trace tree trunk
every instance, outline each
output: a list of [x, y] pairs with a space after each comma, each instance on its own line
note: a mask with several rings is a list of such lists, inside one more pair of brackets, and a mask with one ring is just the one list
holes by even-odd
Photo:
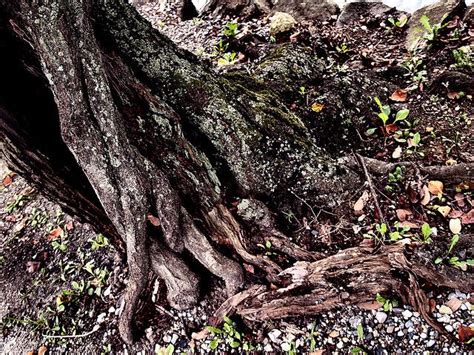
[[[252, 254], [249, 247], [262, 238], [270, 239], [275, 249], [295, 260], [306, 260], [310, 270], [324, 255], [297, 247], [278, 229], [273, 214], [282, 209], [315, 202], [334, 205], [360, 185], [361, 179], [353, 170], [331, 158], [316, 142], [313, 128], [306, 125], [285, 106], [279, 95], [289, 88], [288, 81], [302, 79], [293, 73], [295, 62], [287, 63], [283, 57], [270, 58], [253, 79], [245, 74], [218, 76], [189, 53], [179, 49], [169, 40], [151, 27], [125, 0], [107, 1], [76, 0], [16, 1], [1, 0], [0, 17], [0, 70], [3, 81], [0, 93], [2, 151], [9, 165], [58, 201], [68, 210], [85, 219], [107, 234], [126, 255], [129, 267], [129, 282], [119, 328], [124, 341], [132, 342], [132, 322], [137, 303], [151, 270], [166, 281], [169, 304], [180, 309], [190, 307], [198, 300], [198, 276], [183, 257], [190, 254], [210, 272], [223, 280], [230, 297], [244, 285], [244, 273], [239, 260], [256, 266], [262, 273], [262, 279], [283, 287], [287, 282], [281, 266], [265, 257]], [[276, 298], [271, 291], [254, 300], [249, 309], [237, 311], [249, 318], [252, 311], [259, 316]], [[380, 265], [378, 277], [382, 278], [394, 249], [379, 250], [379, 257], [362, 259], [369, 266]], [[405, 270], [406, 279], [392, 279], [368, 290], [366, 294], [389, 285], [403, 285], [418, 273]], [[310, 305], [317, 299], [301, 292], [298, 305], [311, 311], [320, 310]], [[283, 298], [277, 311], [267, 313], [279, 317], [294, 314], [283, 310], [292, 298]], [[371, 277], [371, 267], [360, 267], [358, 281]], [[304, 74], [311, 78], [319, 66], [306, 62]], [[326, 287], [316, 280], [307, 283], [321, 295]], [[320, 263], [339, 268], [337, 256]], [[357, 250], [348, 254], [356, 264], [363, 252]], [[334, 97], [351, 98], [334, 85]], [[456, 286], [472, 290], [472, 279]], [[158, 218], [159, 226], [147, 222], [151, 215]], [[324, 279], [332, 270], [322, 270], [318, 277]], [[328, 281], [327, 287], [335, 295], [339, 292]], [[330, 117], [330, 122], [337, 125], [335, 117]], [[404, 248], [395, 251], [402, 256]], [[345, 290], [359, 294], [360, 290]]]

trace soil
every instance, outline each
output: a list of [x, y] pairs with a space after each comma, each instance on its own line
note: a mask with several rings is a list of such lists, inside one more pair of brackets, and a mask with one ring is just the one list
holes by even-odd
[[[350, 26], [336, 27], [336, 17], [326, 22], [301, 22], [290, 32], [276, 38], [269, 37], [269, 18], [245, 20], [215, 17], [180, 21], [173, 7], [160, 11], [157, 4], [145, 4], [138, 10], [179, 45], [193, 52], [220, 73], [241, 70], [252, 72], [265, 55], [286, 42], [308, 45], [325, 64], [328, 86], [332, 77], [344, 77], [353, 72], [374, 73], [391, 85], [379, 88], [381, 104], [390, 106], [393, 114], [404, 109], [410, 110], [407, 119], [384, 127], [377, 115], [378, 109], [373, 97], [360, 97], [372, 105], [373, 110], [350, 118], [343, 130], [318, 124], [320, 115], [339, 112], [338, 103], [325, 96], [322, 83], [295, 83], [294, 92], [287, 94], [286, 104], [314, 129], [325, 132], [326, 140], [321, 142], [335, 157], [350, 154], [354, 151], [362, 155], [391, 162], [410, 161], [425, 165], [449, 165], [474, 162], [474, 106], [472, 102], [472, 47], [470, 65], [455, 62], [453, 50], [471, 44], [474, 30], [457, 18], [442, 30], [438, 40], [414, 53], [407, 52], [404, 46], [405, 28], [392, 27], [387, 19], [402, 16], [398, 11], [377, 17], [369, 16]], [[123, 353], [187, 351], [208, 352], [220, 334], [205, 334], [201, 331], [214, 323], [213, 313], [224, 300], [219, 282], [209, 276], [207, 291], [198, 307], [178, 313], [166, 304], [164, 284], [158, 280], [149, 285], [153, 299], [142, 299], [137, 332], [140, 339], [133, 347], [126, 347], [118, 335], [117, 321], [127, 277], [126, 263], [99, 233], [76, 218], [64, 214], [58, 206], [30, 187], [24, 179], [2, 165], [0, 175], [3, 180], [0, 192], [0, 311], [1, 325], [0, 352], [11, 353], [39, 352], [46, 349], [52, 353]], [[241, 345], [247, 343], [259, 351], [360, 351], [375, 353], [402, 351], [467, 351], [470, 346], [440, 336], [406, 305], [394, 306], [392, 311], [381, 309], [379, 305], [360, 307], [346, 307], [314, 317], [248, 324], [235, 319], [232, 325], [242, 333]], [[414, 169], [404, 168], [401, 173], [377, 178], [374, 182], [382, 212], [392, 232], [410, 226], [410, 231], [401, 232], [405, 242], [427, 242], [425, 246], [437, 268], [452, 264], [472, 274], [473, 244], [473, 181], [456, 184], [431, 182]], [[307, 249], [331, 254], [341, 249], [358, 244], [372, 232], [372, 237], [383, 238], [377, 231], [374, 207], [369, 198], [362, 202], [361, 196], [370, 192], [363, 184], [356, 194], [338, 211], [316, 206], [300, 211], [282, 211], [281, 226], [296, 243]], [[451, 290], [434, 289], [424, 285], [434, 303], [429, 305], [448, 331], [456, 338], [461, 328], [472, 326], [472, 296]], [[271, 247], [263, 241], [252, 250], [289, 265], [292, 261], [272, 252]], [[443, 81], [446, 85], [435, 85], [437, 77], [453, 70], [469, 78], [459, 85], [450, 74]], [[237, 33], [225, 35], [223, 30], [230, 21], [238, 23]], [[224, 338], [219, 345], [220, 350], [239, 352]], [[444, 307], [460, 301], [460, 306], [449, 314]], [[429, 224], [429, 236], [423, 236], [422, 224]], [[421, 193], [429, 188], [431, 196], [427, 201]], [[461, 222], [461, 231], [455, 231], [454, 220]], [[418, 59], [422, 62], [411, 72], [405, 68], [416, 65]], [[388, 314], [388, 320], [381, 322], [381, 313]]]

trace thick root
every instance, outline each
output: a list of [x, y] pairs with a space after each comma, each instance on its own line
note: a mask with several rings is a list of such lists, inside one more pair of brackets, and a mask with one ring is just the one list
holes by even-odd
[[199, 294], [199, 279], [179, 257], [166, 247], [155, 241], [151, 244], [150, 258], [152, 269], [158, 276], [164, 280], [167, 288], [167, 299], [172, 308], [181, 310], [190, 308], [196, 304]]

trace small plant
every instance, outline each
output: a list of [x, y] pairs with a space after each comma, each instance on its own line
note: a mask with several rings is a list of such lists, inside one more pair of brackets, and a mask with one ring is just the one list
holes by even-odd
[[337, 53], [338, 52], [344, 54], [348, 52], [349, 50], [348, 46], [344, 43], [339, 46], [336, 46]]
[[235, 64], [237, 54], [234, 52], [226, 52], [228, 53], [224, 53], [221, 58], [218, 59], [218, 65], [223, 66], [225, 66]]
[[414, 84], [415, 85], [407, 89], [411, 90], [415, 89], [423, 84], [427, 81], [427, 72], [424, 68], [424, 63], [422, 59], [417, 56], [412, 54], [408, 59], [401, 63], [401, 66], [406, 69], [408, 73], [407, 75]]
[[60, 238], [53, 239], [51, 243], [52, 246], [54, 251], [59, 251], [65, 253], [68, 249], [68, 242], [64, 233], [60, 233], [62, 234], [58, 237]]
[[423, 240], [426, 243], [431, 243], [432, 239], [431, 241], [430, 235], [431, 236], [433, 232], [433, 230], [428, 223], [424, 223], [421, 229]]
[[473, 52], [470, 46], [464, 46], [459, 48], [452, 51], [453, 57], [455, 61], [455, 66], [459, 68], [463, 68], [471, 70], [474, 68], [474, 60], [472, 52]]
[[48, 214], [44, 211], [40, 210], [42, 209], [33, 208], [31, 212], [31, 214], [28, 221], [28, 224], [33, 228], [44, 225], [47, 222], [48, 218]]
[[275, 256], [276, 254], [271, 250], [272, 246], [272, 244], [271, 242], [267, 240], [265, 243], [265, 245], [259, 243], [257, 246], [258, 247], [264, 251], [264, 255], [267, 256]]
[[220, 343], [224, 343], [235, 349], [242, 347], [242, 351], [250, 351], [254, 349], [251, 343], [247, 342], [248, 341], [243, 342], [243, 338], [240, 332], [236, 331], [236, 323], [229, 318], [224, 316], [224, 322], [222, 328], [218, 328], [211, 326], [206, 327], [209, 332], [213, 334], [214, 337], [211, 341], [209, 346], [211, 350], [216, 350]]
[[[391, 118], [391, 109], [389, 105], [383, 105], [378, 97], [375, 97], [374, 100], [379, 108], [378, 117], [382, 122], [384, 133], [387, 134], [387, 127], [388, 123]], [[410, 112], [408, 109], [402, 109], [397, 112], [393, 120], [392, 124], [396, 124], [398, 122], [405, 121], [407, 118]], [[367, 131], [367, 134], [372, 134], [375, 132], [375, 128]]]
[[435, 259], [434, 263], [436, 264], [440, 264], [444, 261], [446, 261], [451, 265], [464, 271], [466, 271], [468, 266], [474, 266], [474, 259], [461, 260], [458, 256], [449, 256], [459, 241], [460, 237], [460, 236], [456, 234], [452, 236], [451, 241], [446, 254], [442, 257], [439, 257]]
[[359, 323], [357, 326], [357, 334], [359, 341], [363, 341], [365, 339], [363, 326], [362, 323]]
[[103, 235], [99, 233], [94, 239], [89, 239], [89, 241], [91, 244], [91, 250], [94, 251], [95, 251], [101, 248], [105, 247], [109, 245], [109, 242], [107, 238]]
[[447, 18], [447, 14], [445, 14], [442, 18], [440, 22], [435, 24], [431, 25], [429, 18], [425, 15], [424, 15], [420, 18], [420, 22], [423, 26], [425, 30], [425, 32], [423, 36], [423, 38], [429, 42], [434, 42], [438, 40], [439, 36], [439, 31], [447, 25], [447, 23], [444, 23], [446, 18]]
[[396, 166], [395, 170], [389, 173], [387, 181], [388, 183], [385, 187], [385, 191], [389, 192], [393, 192], [396, 188], [396, 186], [399, 182], [403, 181], [403, 168], [400, 166]]
[[368, 353], [366, 352], [361, 348], [359, 347], [353, 347], [351, 350], [351, 354], [358, 355], [365, 355]]
[[408, 17], [406, 15], [402, 15], [397, 19], [392, 18], [391, 16], [388, 20], [388, 21], [392, 26], [398, 28], [402, 28], [406, 25], [408, 21]]
[[316, 349], [316, 341], [315, 336], [317, 333], [316, 331], [315, 333], [316, 322], [312, 322], [314, 323], [312, 324], [309, 337], [310, 337], [310, 352], [314, 352]]
[[10, 213], [14, 212], [17, 208], [22, 207], [28, 199], [28, 195], [22, 194], [18, 195], [17, 195], [13, 201], [6, 206], [4, 210], [6, 213]]
[[223, 32], [226, 37], [234, 37], [237, 35], [238, 31], [238, 23], [234, 22], [228, 22], [225, 26]]
[[393, 309], [393, 307], [397, 307], [399, 304], [397, 300], [393, 299], [386, 298], [381, 295], [378, 292], [376, 296], [376, 301], [382, 304], [385, 312], [391, 312]]
[[154, 353], [157, 355], [173, 355], [175, 351], [175, 348], [173, 344], [169, 344], [165, 349], [165, 347], [161, 347]]

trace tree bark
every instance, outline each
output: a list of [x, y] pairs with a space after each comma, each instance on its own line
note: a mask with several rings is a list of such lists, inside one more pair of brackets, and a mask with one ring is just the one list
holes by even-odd
[[[252, 253], [249, 247], [262, 237], [272, 240], [275, 249], [293, 259], [317, 263], [324, 255], [295, 246], [278, 228], [273, 216], [280, 209], [318, 201], [333, 206], [361, 183], [360, 177], [350, 168], [337, 162], [315, 143], [314, 130], [289, 110], [280, 95], [290, 88], [289, 80], [301, 80], [301, 75], [312, 77], [319, 67], [313, 64], [305, 67], [303, 74], [293, 75], [294, 65], [277, 56], [252, 77], [242, 74], [219, 76], [189, 53], [179, 49], [168, 39], [152, 28], [125, 0], [107, 1], [76, 0], [16, 1], [1, 0], [0, 17], [0, 73], [5, 80], [0, 91], [2, 152], [10, 166], [61, 203], [68, 210], [85, 219], [107, 234], [125, 254], [129, 267], [129, 281], [119, 328], [121, 336], [129, 343], [133, 340], [133, 315], [151, 269], [166, 282], [169, 304], [180, 309], [190, 307], [197, 301], [199, 276], [183, 258], [190, 254], [210, 272], [223, 280], [230, 297], [244, 285], [244, 274], [239, 259], [253, 265], [263, 272], [263, 280], [283, 286], [282, 267], [269, 259]], [[369, 257], [370, 263], [380, 263], [380, 272], [387, 270], [389, 250], [381, 250], [379, 259]], [[256, 299], [245, 315], [266, 307]], [[146, 223], [149, 215], [158, 217], [159, 227]], [[359, 280], [370, 277], [371, 268], [362, 268]], [[261, 302], [273, 302], [275, 293], [267, 293]], [[309, 311], [318, 311], [310, 305], [315, 299], [310, 297], [306, 303]], [[334, 98], [344, 95], [335, 85]], [[352, 253], [354, 263], [363, 251]], [[292, 314], [279, 311], [271, 313], [277, 316]], [[383, 285], [404, 283], [394, 279]], [[324, 292], [324, 286], [318, 285], [318, 293]], [[305, 307], [302, 293], [299, 306]], [[229, 208], [237, 200], [237, 207]]]

